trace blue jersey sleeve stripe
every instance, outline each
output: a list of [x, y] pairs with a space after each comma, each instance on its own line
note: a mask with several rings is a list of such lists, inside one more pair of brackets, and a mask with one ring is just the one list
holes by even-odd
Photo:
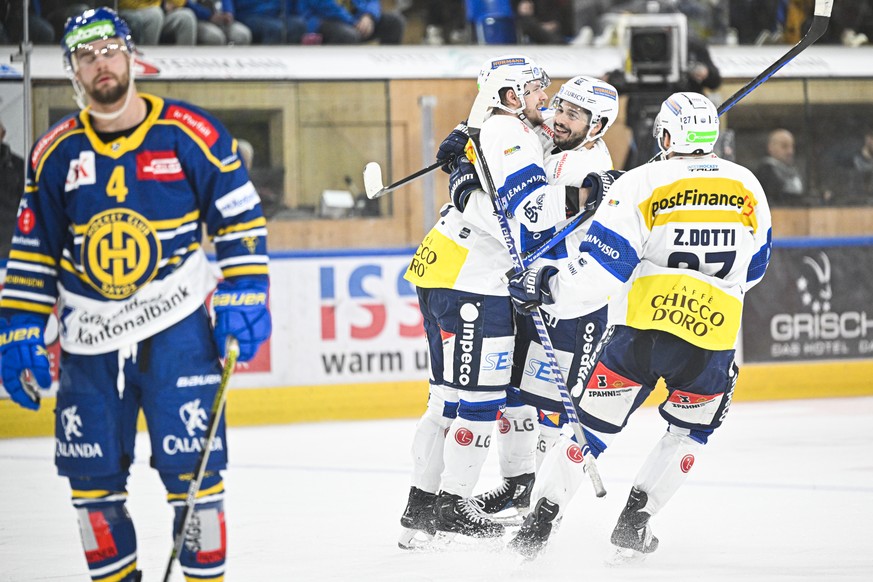
[[504, 201], [507, 208], [510, 212], [514, 214], [516, 209], [525, 199], [529, 194], [548, 184], [548, 180], [543, 168], [535, 164], [531, 164], [509, 175], [502, 186], [498, 188], [498, 193]]
[[628, 240], [612, 230], [605, 228], [601, 223], [594, 221], [578, 249], [587, 253], [606, 270], [622, 282], [627, 282], [633, 271], [640, 262], [639, 256]]
[[751, 259], [747, 273], [747, 282], [752, 282], [762, 278], [769, 264], [772, 250], [772, 228], [767, 232], [767, 239], [765, 243]]

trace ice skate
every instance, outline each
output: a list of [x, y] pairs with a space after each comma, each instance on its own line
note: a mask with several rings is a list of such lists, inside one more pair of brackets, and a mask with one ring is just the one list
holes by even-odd
[[611, 542], [616, 548], [616, 553], [606, 562], [610, 565], [618, 566], [639, 563], [643, 561], [648, 554], [654, 552], [658, 546], [658, 539], [653, 535], [649, 520], [651, 515], [643, 509], [647, 503], [648, 497], [646, 493], [633, 487], [626, 505], [619, 517], [618, 522], [611, 536]]
[[398, 541], [398, 546], [402, 549], [410, 550], [421, 549], [427, 546], [436, 533], [434, 508], [437, 495], [424, 491], [415, 487], [410, 487], [408, 502], [400, 521], [403, 530]]
[[534, 560], [545, 548], [557, 517], [559, 509], [558, 505], [542, 497], [531, 512], [527, 515], [521, 528], [508, 545], [510, 549], [516, 552], [526, 560]]
[[463, 498], [457, 495], [446, 493], [441, 493], [436, 502], [436, 518], [435, 529], [439, 532], [444, 532], [448, 534], [459, 534], [475, 538], [494, 538], [502, 536], [504, 532], [504, 526], [495, 522], [483, 512], [481, 503], [472, 498]]
[[495, 488], [474, 497], [478, 501], [482, 503], [482, 511], [487, 514], [495, 514], [510, 508], [515, 508], [518, 513], [525, 513], [530, 508], [530, 497], [535, 477], [533, 473], [528, 473], [519, 476], [504, 478], [502, 484]]

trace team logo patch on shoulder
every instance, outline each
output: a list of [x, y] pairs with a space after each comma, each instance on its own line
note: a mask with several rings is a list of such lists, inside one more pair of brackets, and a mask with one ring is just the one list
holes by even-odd
[[174, 151], [145, 151], [138, 154], [136, 158], [137, 170], [137, 179], [142, 180], [171, 181], [183, 180], [185, 176], [180, 162]]
[[171, 105], [167, 110], [164, 117], [178, 122], [187, 127], [191, 130], [211, 148], [215, 143], [219, 137], [217, 129], [203, 116], [188, 109], [175, 105]]
[[40, 159], [45, 151], [56, 138], [77, 126], [77, 122], [75, 118], [71, 118], [66, 121], [54, 127], [39, 140], [34, 147], [31, 157], [31, 164], [34, 169], [36, 168]]

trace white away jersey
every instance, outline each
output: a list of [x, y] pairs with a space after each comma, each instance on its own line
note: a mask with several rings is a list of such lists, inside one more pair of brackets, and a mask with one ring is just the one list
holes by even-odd
[[769, 262], [771, 246], [771, 219], [766, 197], [757, 179], [745, 168], [712, 155], [704, 157], [680, 157], [635, 168], [618, 179], [592, 219], [591, 225], [579, 248], [581, 254], [550, 280], [557, 306], [574, 302], [592, 305], [610, 295], [609, 323], [666, 331], [704, 349], [718, 350], [733, 349], [738, 334], [745, 292], [761, 280]]

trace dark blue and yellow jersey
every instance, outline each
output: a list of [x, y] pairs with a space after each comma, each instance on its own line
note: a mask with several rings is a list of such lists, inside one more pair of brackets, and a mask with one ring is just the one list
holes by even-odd
[[140, 94], [150, 104], [146, 120], [131, 133], [104, 143], [91, 126], [87, 110], [61, 120], [36, 142], [29, 157], [27, 187], [21, 202], [0, 305], [0, 318], [23, 314], [47, 317], [58, 301], [62, 348], [73, 353], [103, 353], [136, 343], [176, 323], [202, 305], [217, 280], [201, 246], [203, 226], [214, 245], [224, 279], [267, 278], [266, 225], [257, 193], [238, 155], [236, 142], [211, 114], [186, 103]]

